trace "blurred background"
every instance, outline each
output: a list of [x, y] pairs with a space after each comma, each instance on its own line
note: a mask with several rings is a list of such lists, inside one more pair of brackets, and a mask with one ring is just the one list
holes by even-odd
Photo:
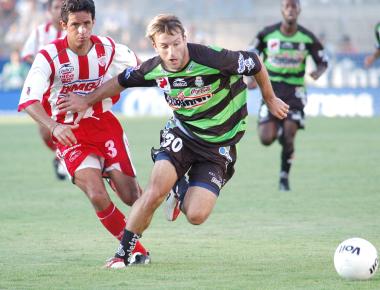
[[[329, 70], [316, 83], [307, 78], [309, 98], [306, 113], [311, 116], [359, 116], [368, 117], [380, 115], [380, 59], [369, 70], [363, 67], [364, 57], [375, 50], [376, 42], [374, 28], [379, 20], [380, 0], [301, 0], [302, 12], [298, 22], [313, 32], [325, 46], [330, 59]], [[151, 45], [145, 37], [145, 27], [152, 17], [159, 13], [173, 13], [180, 17], [187, 30], [189, 41], [216, 45], [235, 50], [247, 48], [259, 30], [266, 26], [281, 21], [280, 0], [204, 0], [162, 0], [158, 2], [149, 0], [96, 0], [96, 17], [95, 34], [109, 36], [133, 49], [140, 58], [144, 60], [154, 55]], [[0, 114], [16, 113], [19, 93], [28, 70], [27, 64], [20, 63], [19, 52], [31, 31], [39, 24], [43, 23], [48, 16], [46, 12], [46, 0], [0, 0]], [[169, 113], [161, 95], [157, 90], [152, 88], [126, 90], [122, 99], [114, 109], [129, 116], [142, 115], [163, 115]], [[249, 112], [254, 115], [257, 113], [260, 96], [258, 90], [249, 91]], [[313, 64], [309, 63], [308, 72], [312, 69]]]

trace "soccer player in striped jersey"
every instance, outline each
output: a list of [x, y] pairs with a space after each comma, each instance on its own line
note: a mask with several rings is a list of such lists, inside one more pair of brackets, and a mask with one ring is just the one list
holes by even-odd
[[282, 22], [266, 27], [261, 31], [258, 34], [253, 45], [254, 50], [263, 55], [263, 62], [268, 71], [270, 80], [276, 96], [280, 98], [290, 106], [289, 113], [286, 119], [280, 120], [270, 112], [264, 101], [259, 109], [258, 124], [258, 131], [260, 139], [263, 145], [270, 146], [277, 138], [282, 146], [281, 159], [281, 166], [279, 182], [279, 189], [283, 191], [290, 191], [289, 180], [289, 174], [294, 156], [294, 144], [297, 131], [304, 128], [304, 108], [307, 100], [304, 82], [306, 57], [310, 55], [316, 64], [316, 69], [310, 73], [311, 77], [316, 80], [324, 73], [327, 68], [327, 58], [322, 45], [313, 33], [297, 23], [298, 17], [301, 11], [299, 0], [282, 0], [281, 7], [283, 18]]
[[375, 26], [375, 30], [376, 44], [376, 50], [370, 55], [365, 58], [364, 64], [366, 68], [368, 68], [373, 65], [373, 64], [380, 56], [380, 22]]
[[[64, 36], [65, 32], [62, 28], [60, 23], [61, 15], [62, 0], [49, 0], [47, 3], [48, 7], [48, 11], [51, 17], [49, 21], [40, 25], [35, 29], [32, 32], [25, 43], [21, 53], [22, 60], [30, 64], [32, 64], [36, 56], [40, 49], [54, 40]], [[39, 126], [39, 133], [47, 147], [52, 151], [55, 152], [57, 148], [56, 145], [52, 140], [51, 135], [48, 129], [43, 126]], [[67, 178], [67, 174], [63, 164], [62, 164], [56, 156], [53, 160], [53, 164], [55, 171], [56, 176], [59, 180], [63, 180]]]
[[[60, 113], [56, 104], [71, 91], [84, 97], [111, 77], [110, 71], [120, 72], [124, 69], [137, 66], [139, 62], [136, 56], [128, 47], [116, 43], [110, 38], [93, 35], [92, 31], [95, 20], [95, 6], [93, 0], [64, 0], [62, 7], [62, 24], [68, 35], [62, 39], [58, 39], [44, 47], [37, 55], [29, 72], [22, 91], [18, 110], [24, 110], [38, 123], [48, 129], [57, 145], [57, 154], [65, 164], [74, 184], [80, 188], [87, 196], [92, 204], [101, 223], [117, 240], [122, 238], [126, 223], [124, 214], [113, 204], [107, 191], [102, 177], [106, 176], [111, 179], [121, 200], [128, 205], [132, 205], [142, 193], [141, 189], [136, 179], [136, 173], [133, 165], [128, 147], [128, 141], [121, 125], [111, 111], [111, 107], [118, 100], [119, 95], [115, 94], [90, 107], [85, 113], [79, 125], [73, 122], [77, 115], [71, 112]], [[147, 264], [150, 258], [145, 248], [139, 242], [133, 253], [133, 263]]]
[[167, 124], [162, 133], [160, 148], [155, 160], [149, 183], [144, 193], [133, 205], [119, 249], [114, 258], [106, 266], [110, 268], [122, 268], [130, 264], [130, 257], [136, 242], [150, 223], [154, 213], [178, 179], [188, 172], [189, 180], [189, 188], [182, 198], [181, 209], [191, 224], [198, 225], [206, 221], [214, 206], [221, 189], [233, 175], [237, 154], [236, 145], [243, 136], [247, 125], [247, 97], [246, 86], [242, 79], [243, 75], [254, 75], [272, 114], [281, 119], [287, 116], [288, 106], [274, 95], [266, 70], [256, 53], [244, 51], [232, 51], [216, 47], [211, 47], [187, 42], [183, 25], [175, 15], [158, 15], [148, 24], [147, 33], [158, 55], [144, 62], [137, 68], [129, 68], [100, 87], [85, 98], [72, 95], [64, 100], [60, 107], [64, 111], [82, 111], [108, 96], [116, 94], [129, 87], [137, 87], [156, 86], [161, 89], [168, 105], [172, 108], [174, 116]]

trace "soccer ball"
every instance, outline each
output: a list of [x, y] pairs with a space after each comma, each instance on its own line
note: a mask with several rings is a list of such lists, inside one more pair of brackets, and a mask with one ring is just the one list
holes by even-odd
[[377, 270], [378, 266], [378, 257], [376, 248], [368, 241], [364, 239], [360, 238], [351, 238], [342, 242], [337, 248], [334, 255], [334, 265], [337, 272], [341, 277], [346, 279], [353, 280], [365, 280], [370, 278], [374, 275]]

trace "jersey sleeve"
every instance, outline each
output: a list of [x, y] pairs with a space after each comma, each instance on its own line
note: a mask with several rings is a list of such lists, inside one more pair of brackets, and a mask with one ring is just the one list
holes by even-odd
[[262, 52], [263, 53], [265, 46], [264, 39], [264, 35], [263, 31], [260, 31], [256, 36], [255, 38], [251, 43], [249, 47], [249, 51], [253, 51], [257, 53], [259, 56]]
[[309, 50], [309, 52], [313, 59], [317, 66], [318, 65], [323, 64], [327, 66], [328, 64], [328, 58], [323, 46], [319, 40], [313, 35], [312, 36], [313, 41], [311, 44]]
[[255, 52], [249, 51], [233, 51], [221, 48], [213, 47], [209, 47], [201, 45], [192, 45], [192, 57], [195, 61], [219, 70], [221, 74], [229, 76], [234, 75], [242, 75], [251, 76], [257, 74], [261, 69], [261, 63], [258, 56]]
[[111, 65], [110, 66], [109, 70], [117, 73], [117, 74], [121, 72], [128, 67], [136, 67], [137, 65], [137, 59], [135, 53], [130, 49], [126, 46], [121, 44], [116, 43], [115, 46], [115, 54]]
[[35, 56], [38, 50], [37, 47], [37, 29], [34, 29], [31, 34], [30, 34], [21, 51], [21, 57], [24, 61], [27, 57], [31, 56]]
[[19, 112], [24, 109], [31, 104], [37, 101], [42, 102], [43, 96], [46, 91], [49, 87], [50, 82], [49, 79], [52, 72], [49, 64], [45, 57], [40, 53], [38, 53], [34, 61], [26, 79], [21, 93], [18, 109]]
[[125, 88], [132, 87], [149, 87], [156, 86], [157, 84], [155, 80], [145, 78], [145, 75], [151, 71], [152, 67], [152, 62], [153, 58], [142, 63], [140, 66], [136, 67], [130, 67], [126, 68], [123, 72], [118, 75], [118, 81], [121, 86]]

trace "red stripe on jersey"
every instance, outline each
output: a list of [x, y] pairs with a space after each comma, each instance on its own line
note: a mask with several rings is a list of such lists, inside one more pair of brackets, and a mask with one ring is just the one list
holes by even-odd
[[45, 27], [45, 32], [47, 33], [48, 32], [50, 27], [52, 23], [50, 22], [48, 22]]
[[56, 44], [55, 45], [57, 50], [59, 62], [60, 64], [64, 64], [69, 62], [69, 59], [66, 48], [67, 48], [67, 38], [63, 39], [58, 39], [52, 43]]
[[[113, 49], [112, 52], [111, 56], [110, 61], [107, 67], [107, 71], [113, 60], [113, 58], [115, 54], [115, 44], [111, 38], [107, 37], [107, 38], [110, 42], [112, 46]], [[116, 95], [111, 97], [112, 103], [113, 104], [115, 104], [120, 98], [120, 94]]]
[[[99, 77], [103, 77], [105, 75], [106, 71], [106, 65], [107, 65], [105, 61], [105, 51], [104, 46], [100, 39], [96, 36], [92, 34], [91, 39], [94, 43], [95, 47], [95, 50], [97, 54], [98, 62], [99, 73]], [[100, 114], [104, 111], [103, 110], [102, 102], [97, 102], [93, 107], [94, 113], [95, 115]]]
[[110, 60], [107, 66], [106, 71], [108, 71], [108, 69], [111, 64], [113, 60], [113, 58], [115, 54], [115, 44], [111, 38], [107, 37], [107, 38], [110, 42], [112, 46], [112, 53], [110, 59]]
[[[63, 64], [70, 63], [69, 57], [66, 49], [68, 46], [67, 41], [67, 37], [63, 39], [58, 39], [53, 42], [53, 43], [56, 47], [58, 55], [59, 64], [61, 65]], [[61, 114], [57, 114], [57, 119], [56, 121], [60, 123], [64, 123], [66, 113], [59, 113]]]
[[50, 91], [52, 86], [54, 82], [55, 70], [54, 63], [52, 59], [46, 50], [41, 50], [40, 52], [45, 58], [46, 59], [50, 66], [51, 72], [49, 80], [50, 80], [50, 83], [48, 88], [43, 95], [42, 104], [42, 105], [49, 116], [53, 115], [52, 114], [51, 109], [50, 103], [49, 105], [48, 99], [50, 95]]
[[24, 103], [19, 105], [18, 108], [18, 112], [22, 111], [23, 110], [29, 106], [36, 102], [38, 102], [38, 100], [30, 100]]
[[80, 55], [78, 56], [79, 70], [79, 79], [81, 80], [88, 79], [89, 77], [89, 64], [87, 55]]

